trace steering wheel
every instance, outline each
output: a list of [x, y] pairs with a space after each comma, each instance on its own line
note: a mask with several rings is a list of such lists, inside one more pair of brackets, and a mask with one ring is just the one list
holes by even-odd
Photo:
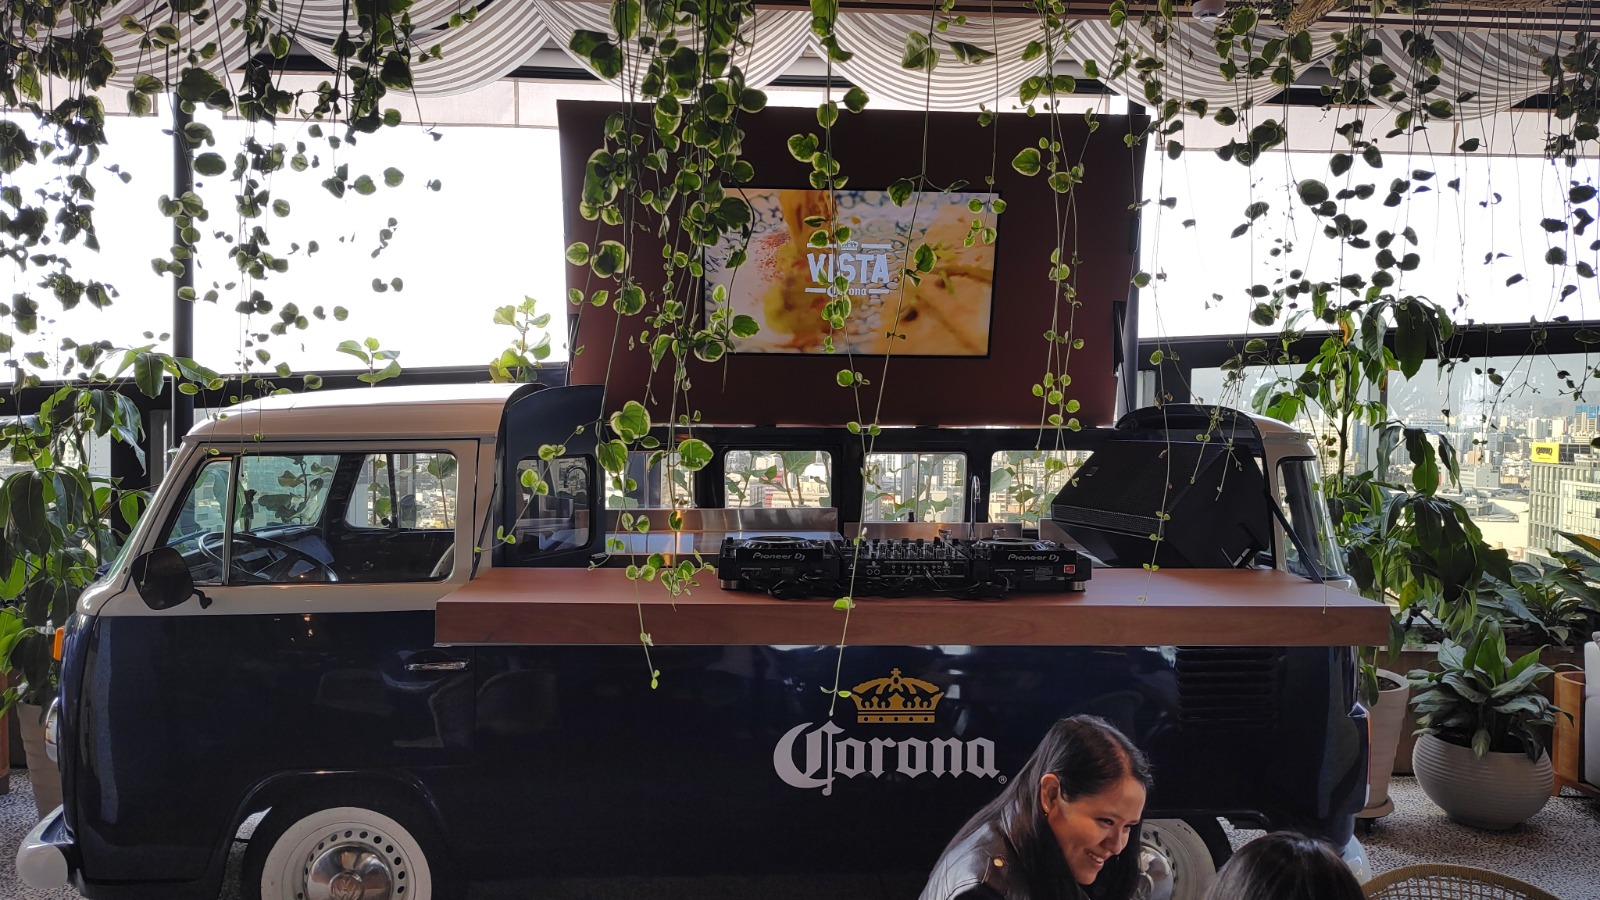
[[[274, 583], [286, 581], [288, 573], [296, 561], [312, 565], [312, 570], [320, 573], [322, 582], [335, 582], [339, 580], [336, 572], [331, 566], [306, 551], [292, 545], [248, 532], [236, 532], [232, 538], [235, 543], [250, 545], [277, 556], [257, 571], [246, 569], [235, 559], [235, 570]], [[201, 537], [198, 543], [200, 551], [219, 566], [223, 565], [222, 546], [225, 540], [223, 532], [210, 532]]]

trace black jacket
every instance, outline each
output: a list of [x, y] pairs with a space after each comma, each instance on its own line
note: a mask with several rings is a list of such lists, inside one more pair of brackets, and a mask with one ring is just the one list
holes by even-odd
[[[1015, 849], [997, 823], [991, 821], [959, 843], [947, 849], [935, 865], [919, 900], [1031, 900], [1024, 877], [1017, 868]], [[1085, 900], [1081, 887], [1076, 887], [1076, 897]]]

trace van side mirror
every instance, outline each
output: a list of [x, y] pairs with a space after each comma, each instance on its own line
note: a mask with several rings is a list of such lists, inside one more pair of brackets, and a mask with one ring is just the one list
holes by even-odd
[[193, 596], [200, 596], [202, 609], [210, 605], [210, 599], [196, 589], [188, 566], [179, 551], [172, 547], [160, 547], [139, 556], [132, 563], [131, 572], [137, 591], [145, 603], [153, 610], [164, 610], [180, 605]]

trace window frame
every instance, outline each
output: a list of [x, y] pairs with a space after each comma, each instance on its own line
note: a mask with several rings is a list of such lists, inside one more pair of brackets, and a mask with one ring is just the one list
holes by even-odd
[[[233, 516], [227, 516], [223, 557], [223, 580], [204, 584], [208, 590], [228, 592], [251, 589], [328, 592], [347, 594], [379, 592], [387, 602], [385, 608], [430, 607], [439, 595], [471, 579], [474, 567], [473, 530], [468, 527], [479, 519], [474, 475], [467, 467], [479, 464], [479, 440], [449, 438], [437, 440], [399, 440], [369, 439], [322, 442], [310, 440], [208, 443], [188, 446], [170, 471], [174, 474], [183, 473], [185, 489], [170, 494], [164, 507], [148, 509], [145, 519], [155, 526], [133, 538], [141, 555], [161, 547], [206, 466], [219, 459], [229, 460], [229, 499], [237, 495], [240, 456], [369, 455], [380, 453], [446, 453], [457, 459], [457, 512], [451, 532], [456, 561], [449, 575], [437, 580], [357, 581], [327, 581], [278, 583], [242, 582], [231, 579]], [[371, 609], [368, 601], [353, 608]], [[324, 507], [323, 517], [332, 514]], [[403, 596], [414, 591], [418, 597]]]

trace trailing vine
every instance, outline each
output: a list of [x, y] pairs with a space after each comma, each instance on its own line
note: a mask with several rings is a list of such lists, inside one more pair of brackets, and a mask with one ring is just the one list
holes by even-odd
[[[169, 383], [212, 404], [275, 390], [262, 376], [295, 374], [271, 341], [348, 321], [347, 307], [272, 296], [283, 275], [322, 249], [317, 239], [289, 239], [288, 178], [311, 178], [331, 196], [348, 200], [443, 186], [387, 166], [362, 172], [347, 149], [399, 127], [416, 65], [443, 54], [410, 18], [410, 0], [352, 0], [329, 76], [313, 89], [290, 88], [286, 77], [297, 36], [292, 3], [249, 0], [236, 20], [222, 21], [208, 0], [169, 3], [148, 17], [105, 21], [109, 0], [24, 0], [0, 9], [0, 253], [30, 284], [0, 305], [0, 348], [19, 388], [75, 376], [102, 390], [124, 382], [153, 397]], [[900, 65], [933, 83], [941, 62], [995, 67], [995, 94], [974, 117], [993, 132], [988, 182], [1000, 164], [1035, 178], [1054, 195], [1054, 246], [1049, 258], [1009, 262], [1051, 286], [1054, 321], [1033, 346], [1007, 349], [1032, 361], [1041, 432], [1067, 447], [1085, 404], [1074, 381], [1076, 353], [1097, 336], [1081, 334], [1081, 311], [1078, 188], [1097, 176], [1063, 139], [1063, 101], [1083, 86], [1059, 64], [1076, 58], [1086, 79], [1129, 86], [1149, 125], [1125, 136], [1132, 166], [1141, 152], [1159, 165], [1185, 166], [1198, 124], [1233, 129], [1213, 152], [1253, 173], [1280, 161], [1291, 182], [1249, 196], [1243, 208], [1200, 211], [1184, 227], [1223, 229], [1251, 245], [1251, 265], [1228, 299], [1247, 301], [1238, 331], [1258, 330], [1226, 365], [1225, 397], [1240, 397], [1250, 369], [1274, 369], [1251, 400], [1256, 409], [1287, 421], [1328, 420], [1329, 489], [1340, 497], [1357, 481], [1351, 435], [1393, 425], [1380, 393], [1395, 373], [1409, 380], [1431, 356], [1449, 373], [1462, 361], [1463, 301], [1423, 295], [1414, 285], [1431, 252], [1428, 229], [1409, 219], [1410, 202], [1428, 192], [1490, 207], [1493, 189], [1394, 161], [1420, 153], [1486, 154], [1486, 140], [1454, 134], [1471, 91], [1446, 96], [1439, 31], [1426, 4], [1379, 0], [1337, 27], [1287, 27], [1295, 10], [1283, 2], [1235, 5], [1199, 48], [1175, 3], [1132, 13], [1123, 0], [1107, 7], [1115, 51], [1101, 59], [1073, 41], [1078, 22], [1061, 0], [1033, 0], [1036, 34], [1019, 56], [1043, 69], [1007, 85], [996, 46], [950, 35], [970, 20], [951, 0], [933, 0], [900, 47]], [[740, 66], [756, 8], [752, 0], [612, 0], [607, 31], [576, 30], [567, 48], [619, 88], [623, 105], [588, 158], [578, 207], [595, 230], [566, 248], [566, 261], [587, 271], [585, 286], [568, 292], [573, 334], [590, 310], [608, 307], [618, 323], [604, 341], [571, 353], [644, 354], [668, 396], [606, 397], [609, 418], [592, 423], [609, 489], [630, 493], [633, 453], [668, 471], [669, 526], [682, 527], [683, 486], [712, 460], [712, 448], [695, 434], [701, 418], [690, 365], [717, 362], [761, 327], [718, 285], [701, 304], [706, 249], [732, 246], [728, 269], [744, 264], [754, 216], [740, 190], [757, 176], [743, 152], [747, 122], [769, 99]], [[54, 311], [124, 302], [118, 287], [91, 272], [65, 248], [99, 249], [94, 179], [133, 177], [111, 158], [104, 96], [116, 89], [133, 117], [170, 109], [172, 132], [198, 183], [161, 198], [158, 212], [175, 237], [151, 268], [175, 281], [180, 301], [230, 305], [240, 319], [237, 372], [225, 375], [162, 347], [163, 334], [136, 344], [66, 336], [52, 349], [39, 344]], [[1536, 223], [1548, 240], [1523, 268], [1544, 264], [1557, 284], [1551, 304], [1595, 296], [1595, 143], [1600, 140], [1600, 46], [1582, 21], [1542, 63], [1549, 109], [1543, 150], [1563, 182], [1563, 202]], [[813, 189], [833, 195], [849, 183], [851, 162], [835, 152], [834, 128], [870, 104], [862, 85], [837, 92], [835, 70], [868, 49], [843, 46], [838, 0], [811, 0], [809, 29], [829, 68], [815, 127], [786, 141]], [[862, 324], [842, 273], [812, 323], [842, 360], [835, 379], [856, 409], [846, 426], [869, 457], [880, 433], [901, 308], [897, 306], [880, 368], [834, 337]], [[1321, 93], [1336, 126], [1323, 171], [1289, 166], [1291, 116], [1273, 99], [1319, 58], [1333, 80]], [[546, 315], [531, 300], [497, 308], [493, 320], [518, 336], [488, 367], [494, 380], [526, 381], [551, 354]], [[705, 561], [647, 554], [627, 574], [676, 595], [695, 587]], [[1237, 91], [1229, 104], [1186, 94], [1176, 63], [1191, 53], [1213, 53], [1215, 73]], [[399, 374], [402, 349], [355, 337], [331, 343], [367, 368], [362, 380], [375, 384]], [[1001, 158], [999, 133], [1010, 110], [1048, 118], [1048, 138]], [[925, 163], [886, 186], [891, 201], [916, 208], [925, 195], [958, 189], [931, 181]], [[842, 244], [852, 235], [834, 202], [804, 220], [813, 248]], [[942, 247], [909, 241], [899, 271], [902, 290], [937, 271]], [[1004, 200], [973, 200], [966, 244], [994, 242]], [[1153, 255], [1127, 276], [1158, 303], [1175, 289]], [[133, 35], [142, 50], [137, 71], [114, 71], [107, 34]], [[1176, 213], [1177, 197], [1127, 197], [1155, 226]], [[381, 258], [402, 225], [391, 218], [373, 236], [373, 259]], [[373, 293], [405, 290], [400, 277], [376, 271]], [[622, 511], [623, 531], [648, 532], [650, 519]], [[1398, 57], [1376, 33], [1400, 20]], [[240, 121], [236, 147], [223, 138], [222, 114]], [[1290, 348], [1314, 333], [1319, 349], [1302, 360]], [[1594, 371], [1562, 375], [1575, 398]], [[1269, 275], [1253, 264], [1256, 242], [1268, 242]], [[473, 28], [476, 12], [465, 8], [449, 27]], [[850, 593], [836, 599], [848, 630]], [[548, 461], [565, 449], [554, 443], [540, 450]]]

